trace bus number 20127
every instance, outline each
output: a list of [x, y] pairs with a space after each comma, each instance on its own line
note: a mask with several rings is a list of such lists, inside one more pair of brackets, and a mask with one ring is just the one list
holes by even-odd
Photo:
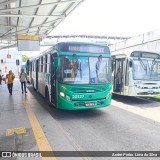
[[79, 99], [84, 98], [84, 95], [73, 95], [72, 97], [73, 99], [77, 99], [78, 98]]

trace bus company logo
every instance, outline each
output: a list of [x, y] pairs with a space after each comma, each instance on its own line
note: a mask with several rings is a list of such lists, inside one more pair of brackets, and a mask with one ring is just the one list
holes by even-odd
[[2, 157], [12, 157], [11, 152], [2, 152]]
[[92, 98], [92, 95], [89, 95], [89, 98]]

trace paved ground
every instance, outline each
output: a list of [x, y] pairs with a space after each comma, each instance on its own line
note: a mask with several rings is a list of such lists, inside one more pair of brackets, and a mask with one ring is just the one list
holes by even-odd
[[[49, 147], [50, 146], [53, 151], [125, 151], [160, 151], [160, 135], [159, 137], [160, 130], [159, 115], [160, 107], [158, 102], [146, 101], [138, 99], [127, 99], [120, 97], [115, 97], [112, 102], [112, 105], [106, 108], [80, 111], [68, 111], [55, 109], [47, 106], [42, 96], [33, 91], [32, 87], [28, 85], [28, 91], [27, 95], [21, 93], [19, 81], [15, 81], [12, 97], [8, 92], [5, 84], [0, 86], [0, 150], [19, 151], [25, 150], [26, 151], [37, 151], [45, 147]], [[160, 158], [147, 157], [143, 158], [139, 157], [130, 158], [126, 157], [119, 158], [103, 157], [100, 158], [96, 157], [82, 157], [87, 160], [94, 159], [94, 160], [101, 159], [113, 160], [117, 159], [124, 160], [130, 160], [134, 159], [139, 160], [157, 160]], [[8, 136], [6, 136], [6, 130], [13, 128], [18, 128], [20, 127], [25, 127], [27, 133]], [[70, 157], [68, 158], [57, 157], [56, 159], [72, 159], [82, 159], [80, 158]], [[40, 127], [37, 127], [39, 123]], [[23, 159], [22, 157], [17, 159]]]

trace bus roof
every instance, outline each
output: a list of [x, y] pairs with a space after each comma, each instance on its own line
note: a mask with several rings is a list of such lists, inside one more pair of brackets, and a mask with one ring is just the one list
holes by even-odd
[[121, 54], [122, 56], [122, 54], [127, 56], [128, 57], [133, 57], [130, 55], [134, 52], [148, 53], [156, 54], [160, 56], [160, 53], [152, 51], [147, 50], [149, 51], [143, 50], [138, 50], [128, 49], [124, 49], [122, 50], [121, 50], [113, 52], [112, 53], [113, 56], [116, 56]]
[[82, 45], [93, 45], [102, 47], [106, 47], [110, 54], [110, 50], [108, 46], [100, 43], [90, 42], [79, 42], [71, 41], [69, 42], [59, 42], [55, 44], [55, 45], [48, 49], [44, 51], [40, 54], [30, 59], [30, 61], [35, 60], [44, 55], [46, 54], [44, 53], [47, 53], [53, 50], [58, 50], [58, 48], [57, 47], [62, 45], [65, 44], [63, 45], [68, 44], [79, 45], [77, 44]]

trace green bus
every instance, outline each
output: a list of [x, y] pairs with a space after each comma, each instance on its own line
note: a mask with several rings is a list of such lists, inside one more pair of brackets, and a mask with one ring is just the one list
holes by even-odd
[[96, 108], [105, 107], [110, 105], [112, 95], [111, 92], [112, 88], [111, 79], [111, 54], [108, 46], [100, 44], [95, 43], [73, 42], [62, 42], [57, 44], [48, 50], [44, 52], [37, 57], [34, 58], [29, 61], [29, 78], [35, 90], [45, 97], [46, 101], [52, 104], [57, 108], [68, 110], [76, 110]]

